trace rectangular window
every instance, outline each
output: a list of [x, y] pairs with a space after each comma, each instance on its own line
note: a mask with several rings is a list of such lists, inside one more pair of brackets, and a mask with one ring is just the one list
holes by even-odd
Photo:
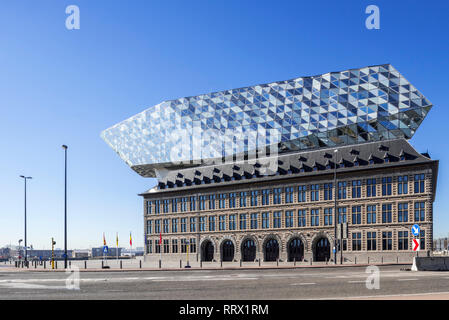
[[178, 198], [173, 198], [172, 201], [172, 212], [176, 213], [177, 212], [178, 202]]
[[418, 174], [414, 176], [414, 193], [424, 193], [424, 187], [425, 175], [423, 174]]
[[152, 220], [147, 220], [147, 234], [152, 234]]
[[152, 245], [153, 247], [153, 242], [152, 240], [148, 240], [147, 249], [147, 253], [149, 253], [149, 254], [153, 252], [153, 248]]
[[200, 195], [199, 198], [199, 210], [205, 210], [205, 206], [206, 196], [204, 195]]
[[263, 190], [262, 191], [262, 205], [269, 205], [270, 203], [270, 191], [269, 189], [265, 189]]
[[303, 186], [299, 186], [298, 189], [298, 202], [306, 202], [306, 187], [304, 184]]
[[368, 251], [372, 251], [377, 250], [376, 237], [376, 232], [367, 232], [367, 249]]
[[177, 239], [172, 239], [172, 253], [178, 253], [178, 243]]
[[195, 211], [196, 209], [196, 200], [194, 196], [193, 196], [191, 197], [190, 198], [190, 211]]
[[273, 228], [281, 228], [281, 212], [279, 211], [275, 211], [277, 212], [273, 212]]
[[331, 183], [327, 183], [325, 184], [324, 185], [324, 200], [332, 200], [333, 198], [333, 184]]
[[282, 201], [281, 195], [282, 189], [280, 188], [276, 188], [274, 189], [273, 190], [273, 204], [281, 204], [281, 199]]
[[374, 178], [370, 179], [367, 179], [366, 190], [366, 196], [369, 197], [375, 197], [376, 195], [376, 179]]
[[414, 208], [415, 208], [414, 214], [414, 218], [416, 222], [423, 221], [425, 221], [425, 202], [415, 202]]
[[339, 207], [338, 210], [338, 223], [346, 223], [347, 219], [346, 220], [347, 216], [346, 218], [347, 211], [346, 207]]
[[250, 194], [251, 196], [250, 203], [251, 201], [251, 206], [257, 206], [258, 204], [257, 197], [258, 199], [258, 191], [256, 190], [252, 190]]
[[382, 232], [382, 250], [392, 250], [392, 233], [391, 231], [385, 232], [386, 231]]
[[195, 238], [191, 238], [189, 243], [190, 247], [189, 249], [191, 250], [188, 250], [192, 253], [196, 253], [196, 240]]
[[231, 214], [230, 216], [229, 214], [229, 230], [235, 230], [236, 228], [236, 216], [235, 214]]
[[219, 229], [220, 231], [224, 231], [226, 227], [225, 228], [226, 224], [226, 216], [224, 215], [220, 215], [219, 218]]
[[160, 214], [160, 202], [161, 202], [160, 200], [156, 200], [155, 203], [155, 214]]
[[258, 229], [258, 213], [252, 213], [251, 216], [251, 229]]
[[346, 191], [347, 183], [345, 182], [338, 182], [338, 199], [346, 199]]
[[161, 244], [158, 238], [156, 241], [155, 239], [155, 253], [161, 253]]
[[324, 225], [332, 225], [333, 209], [331, 208], [325, 208], [324, 211]]
[[211, 194], [210, 196], [209, 194], [209, 209], [211, 210], [215, 209], [215, 194]]
[[206, 221], [205, 217], [200, 217], [199, 220], [199, 230], [200, 232], [205, 231], [205, 219]]
[[360, 198], [361, 196], [361, 180], [353, 180], [352, 183], [352, 198]]
[[146, 203], [147, 215], [151, 214], [152, 212], [152, 201], [147, 201]]
[[163, 244], [164, 252], [162, 253], [169, 253], [169, 241], [170, 240], [167, 239], [163, 240]]
[[306, 227], [306, 210], [302, 209], [299, 209], [298, 212], [298, 227]]
[[270, 212], [263, 212], [262, 215], [262, 229], [266, 229], [270, 228], [269, 213]]
[[409, 193], [408, 192], [408, 176], [406, 175], [402, 176], [398, 176], [398, 194], [400, 195]]
[[229, 193], [229, 208], [235, 208], [236, 204], [236, 200], [235, 202], [236, 197], [236, 193]]
[[168, 233], [169, 231], [169, 219], [164, 219], [163, 222], [163, 233]]
[[224, 209], [226, 206], [226, 194], [219, 194], [219, 209]]
[[367, 208], [367, 224], [375, 224], [376, 222], [376, 205], [368, 205]]
[[187, 206], [188, 198], [186, 197], [182, 197], [181, 200], [181, 212], [186, 212], [187, 210]]
[[181, 253], [186, 253], [187, 251], [187, 240], [185, 239], [181, 239]]
[[315, 184], [311, 185], [311, 192], [310, 190], [311, 197], [311, 201], [319, 201], [319, 184]]
[[240, 199], [239, 206], [242, 207], [246, 207], [246, 202], [247, 192], [240, 192]]
[[214, 216], [209, 216], [209, 231], [215, 231], [215, 221], [216, 217]]
[[352, 250], [355, 251], [361, 251], [362, 248], [361, 243], [361, 233], [359, 232], [355, 232], [357, 233], [352, 233]]
[[293, 226], [293, 211], [286, 211], [285, 214], [285, 227], [288, 228], [292, 228]]
[[382, 207], [382, 223], [391, 223], [392, 221], [392, 204], [383, 204]]
[[285, 203], [293, 203], [293, 187], [286, 187], [285, 190]]
[[398, 250], [408, 250], [408, 231], [398, 231]]
[[177, 233], [178, 231], [178, 220], [179, 219], [175, 218], [173, 219], [172, 220], [172, 233]]
[[408, 203], [399, 203], [398, 206], [398, 222], [408, 222]]
[[196, 232], [196, 219], [195, 217], [191, 217], [190, 220], [190, 232]]
[[311, 226], [319, 226], [319, 209], [311, 209]]
[[383, 177], [382, 180], [382, 196], [391, 195], [392, 195], [392, 177]]
[[241, 214], [239, 215], [240, 223], [240, 230], [246, 230], [247, 220], [247, 214]]
[[170, 200], [166, 199], [164, 200], [163, 201], [163, 213], [168, 213], [169, 211], [169, 201]]
[[361, 206], [353, 206], [352, 209], [352, 224], [354, 225], [361, 224]]
[[155, 233], [160, 233], [161, 231], [161, 220], [155, 220]]
[[187, 218], [181, 218], [181, 233], [183, 233], [187, 232], [187, 227], [186, 229], [187, 222]]

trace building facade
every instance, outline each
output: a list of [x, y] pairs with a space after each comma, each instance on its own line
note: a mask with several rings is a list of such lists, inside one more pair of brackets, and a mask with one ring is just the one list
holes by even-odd
[[[393, 67], [387, 64], [293, 79], [162, 102], [102, 132], [102, 137], [134, 171], [143, 177], [157, 177], [158, 183], [155, 187], [141, 194], [144, 200], [145, 259], [184, 259], [188, 251], [201, 261], [277, 261], [321, 261], [336, 260], [353, 261], [370, 257], [381, 260], [414, 256], [413, 239], [419, 241], [422, 250], [431, 250], [433, 242], [433, 204], [437, 183], [438, 161], [416, 151], [408, 142], [432, 107], [431, 103]], [[418, 236], [411, 235], [412, 224], [418, 224], [422, 229]]]

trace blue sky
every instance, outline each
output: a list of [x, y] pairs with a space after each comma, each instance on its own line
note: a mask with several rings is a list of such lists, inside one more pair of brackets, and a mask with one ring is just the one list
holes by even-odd
[[[215, 91], [377, 64], [391, 63], [435, 105], [411, 141], [419, 152], [429, 151], [432, 157], [440, 160], [437, 197], [434, 206], [434, 236], [448, 236], [449, 178], [447, 166], [449, 155], [446, 131], [449, 114], [447, 103], [449, 65], [448, 18], [449, 3], [442, 1], [167, 1], [44, 0], [22, 1], [11, 0], [0, 3], [0, 108], [1, 112], [0, 141], [0, 246], [16, 242], [23, 237], [23, 181], [18, 175], [34, 176], [28, 187], [28, 243], [37, 248], [50, 248], [50, 237], [55, 237], [58, 247], [63, 244], [63, 185], [64, 156], [61, 144], [69, 145], [69, 198], [68, 202], [69, 242], [70, 247], [84, 248], [101, 245], [103, 231], [112, 246], [118, 231], [121, 246], [127, 246], [130, 230], [137, 246], [143, 246], [142, 200], [136, 195], [154, 185], [154, 180], [142, 178], [131, 170], [100, 138], [101, 131], [161, 101]], [[365, 29], [365, 7], [375, 3], [380, 9], [380, 30]], [[65, 8], [71, 4], [80, 6], [81, 30], [67, 30]]]

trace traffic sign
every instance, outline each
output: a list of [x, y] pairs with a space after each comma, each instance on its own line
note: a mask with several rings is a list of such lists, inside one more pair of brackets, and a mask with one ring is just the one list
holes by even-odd
[[413, 235], [415, 236], [419, 236], [420, 232], [420, 228], [418, 224], [415, 224], [413, 225], [411, 230]]
[[104, 246], [103, 249], [103, 253], [107, 254], [108, 252], [108, 246]]
[[413, 239], [414, 246], [413, 250], [415, 251], [419, 251], [420, 249], [420, 244], [418, 240], [417, 239]]

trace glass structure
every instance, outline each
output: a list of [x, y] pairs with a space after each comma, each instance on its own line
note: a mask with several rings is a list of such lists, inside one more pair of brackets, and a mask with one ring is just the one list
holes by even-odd
[[101, 136], [107, 143], [132, 168], [142, 176], [153, 177], [164, 171], [202, 164], [209, 159], [225, 158], [276, 145], [279, 153], [401, 138], [410, 139], [433, 105], [391, 65], [386, 64], [304, 77], [166, 101], [156, 105], [102, 132]]

